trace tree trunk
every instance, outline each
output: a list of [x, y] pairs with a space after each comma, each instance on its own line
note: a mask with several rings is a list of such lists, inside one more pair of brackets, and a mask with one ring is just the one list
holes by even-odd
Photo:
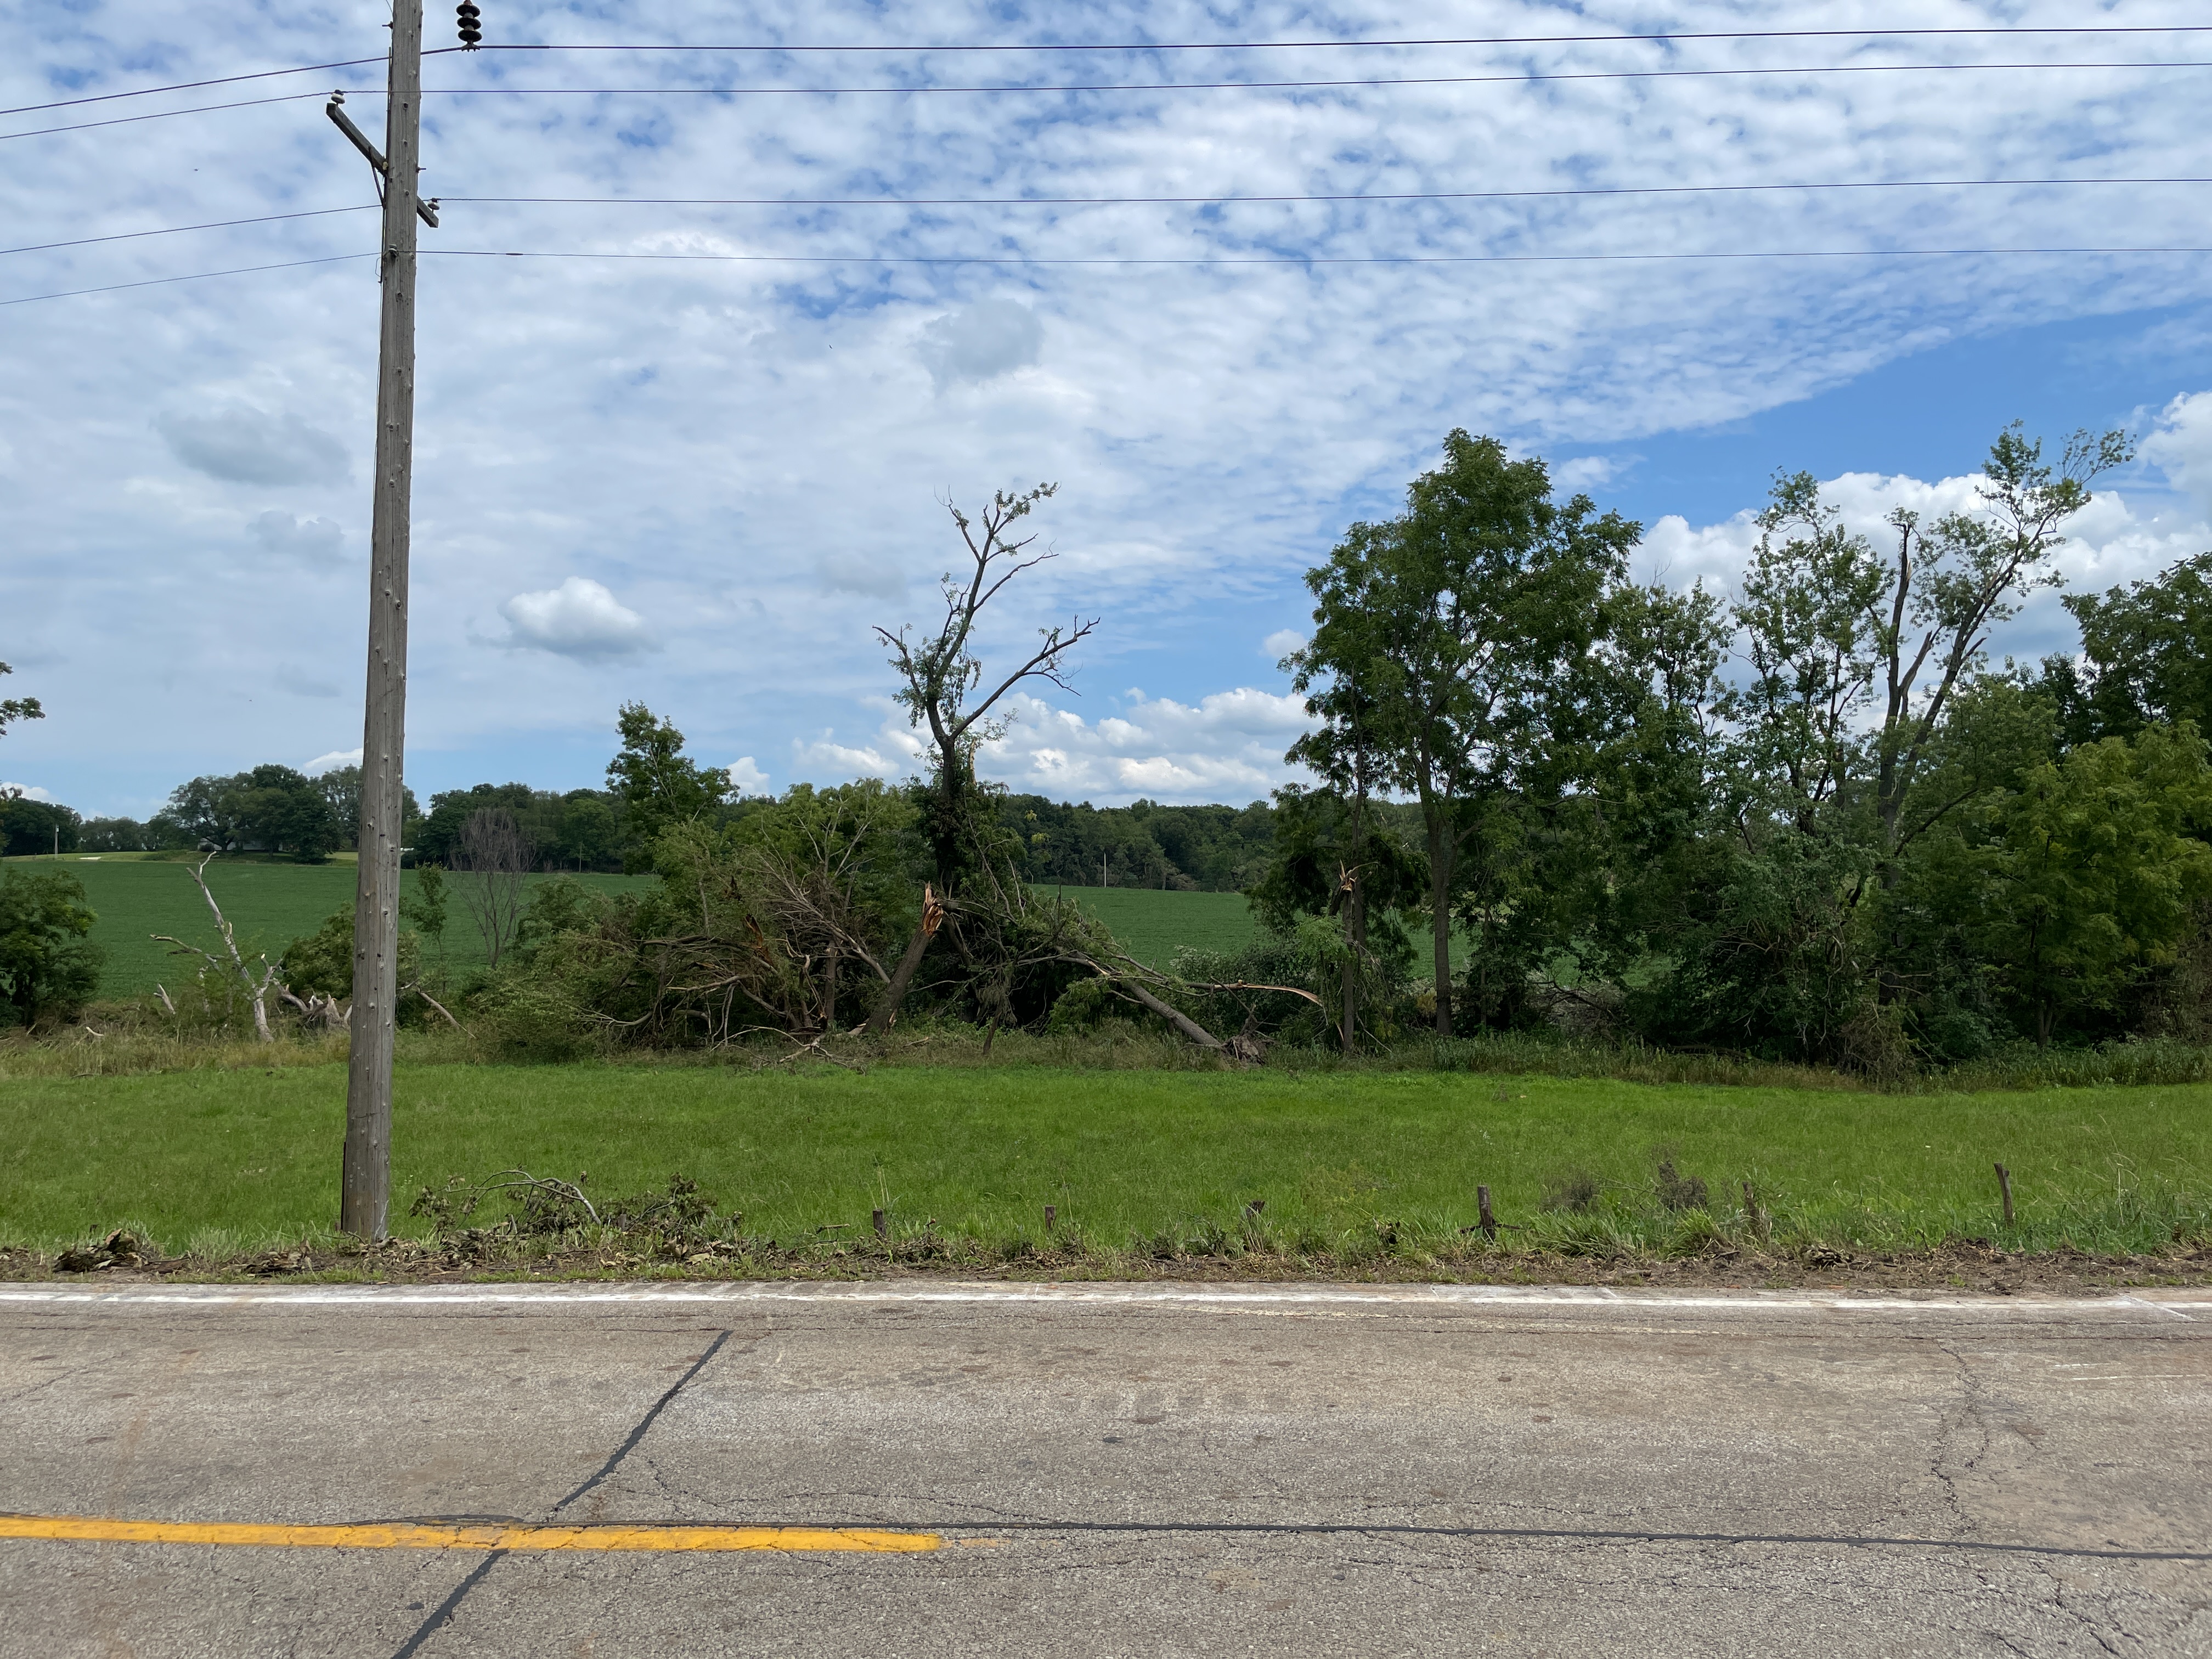
[[1349, 948], [1342, 972], [1340, 1042], [1342, 1051], [1347, 1054], [1356, 1051], [1359, 991], [1365, 939], [1364, 883], [1359, 871], [1355, 868], [1348, 877], [1349, 889], [1346, 909], [1346, 934]]
[[1453, 1035], [1449, 954], [1451, 924], [1449, 902], [1456, 843], [1443, 820], [1443, 808], [1432, 800], [1424, 800], [1423, 806], [1430, 859], [1437, 1034], [1448, 1039]]
[[1111, 975], [1105, 975], [1148, 1009], [1169, 1021], [1187, 1036], [1204, 1048], [1218, 1051], [1224, 1049], [1225, 1045], [1179, 1011], [1173, 1008], [1133, 980], [1117, 979]]
[[878, 1038], [888, 1031], [896, 1017], [934, 930], [926, 905], [924, 915], [866, 1027], [867, 1036]]

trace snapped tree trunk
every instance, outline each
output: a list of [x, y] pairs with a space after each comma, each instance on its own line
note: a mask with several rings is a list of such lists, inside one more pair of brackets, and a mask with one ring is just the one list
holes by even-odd
[[941, 926], [946, 912], [931, 888], [925, 886], [923, 911], [916, 930], [866, 1024], [866, 1035], [877, 1038], [887, 1032], [896, 1018], [931, 939]]
[[1135, 981], [1109, 975], [1100, 969], [1101, 973], [1149, 1010], [1166, 1019], [1185, 1036], [1205, 1048], [1216, 1051], [1224, 1050], [1225, 1045], [1179, 1011], [1166, 1003]]

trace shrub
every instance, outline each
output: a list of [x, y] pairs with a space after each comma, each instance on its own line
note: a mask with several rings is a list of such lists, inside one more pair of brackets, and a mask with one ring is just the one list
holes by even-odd
[[73, 1018], [96, 988], [105, 952], [87, 938], [95, 919], [81, 884], [60, 870], [33, 873], [11, 869], [0, 872], [0, 1023], [30, 1024], [46, 1018]]
[[[293, 939], [281, 957], [282, 978], [295, 996], [304, 999], [315, 993], [340, 1004], [349, 1000], [353, 994], [355, 907], [349, 902], [333, 912], [315, 933]], [[419, 974], [419, 944], [414, 930], [402, 927], [398, 935], [398, 982], [403, 987], [413, 984]]]

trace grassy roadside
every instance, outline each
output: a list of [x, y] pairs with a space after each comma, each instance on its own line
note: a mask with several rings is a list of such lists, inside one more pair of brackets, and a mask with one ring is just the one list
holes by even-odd
[[[1057, 1246], [1096, 1256], [1265, 1249], [1320, 1260], [1440, 1260], [1489, 1248], [1469, 1235], [1478, 1182], [1492, 1188], [1504, 1249], [1693, 1255], [1748, 1237], [1740, 1183], [1751, 1181], [1778, 1249], [1926, 1250], [1948, 1239], [1997, 1239], [2007, 1250], [2155, 1251], [2212, 1237], [2212, 1085], [1922, 1095], [1462, 1073], [880, 1066], [871, 1071], [416, 1064], [402, 1066], [396, 1085], [395, 1231], [428, 1236], [404, 1211], [418, 1188], [514, 1166], [586, 1182], [602, 1198], [659, 1186], [680, 1170], [717, 1197], [730, 1237], [791, 1243], [866, 1237], [872, 1209], [885, 1209], [893, 1241], [948, 1241], [1005, 1258], [1043, 1245], [1042, 1206], [1058, 1208]], [[45, 1250], [125, 1225], [168, 1252], [214, 1259], [316, 1236], [335, 1213], [344, 1073], [328, 1062], [286, 1067], [9, 1079], [0, 1091], [0, 1242]], [[1991, 1163], [2012, 1168], [2020, 1223], [2003, 1231]]]

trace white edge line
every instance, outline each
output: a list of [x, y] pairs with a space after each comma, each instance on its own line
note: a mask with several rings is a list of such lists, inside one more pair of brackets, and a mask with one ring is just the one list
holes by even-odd
[[2150, 1298], [2131, 1295], [2117, 1299], [2133, 1305], [2165, 1313], [2187, 1322], [2194, 1322], [2191, 1316], [2182, 1311], [2181, 1308], [2171, 1303], [2161, 1302]]
[[1057, 1304], [1257, 1307], [1588, 1306], [1780, 1312], [1951, 1313], [2021, 1315], [2116, 1311], [2160, 1312], [2191, 1323], [2191, 1316], [2172, 1304], [2139, 1296], [2069, 1299], [2021, 1297], [1926, 1299], [1749, 1291], [1735, 1294], [1620, 1291], [1607, 1287], [1487, 1285], [1238, 1287], [1140, 1285], [950, 1283], [929, 1285], [753, 1281], [705, 1285], [522, 1286], [514, 1285], [310, 1286], [172, 1286], [108, 1290], [74, 1285], [0, 1287], [0, 1306], [165, 1306], [396, 1309], [477, 1304], [546, 1306], [756, 1302]]

